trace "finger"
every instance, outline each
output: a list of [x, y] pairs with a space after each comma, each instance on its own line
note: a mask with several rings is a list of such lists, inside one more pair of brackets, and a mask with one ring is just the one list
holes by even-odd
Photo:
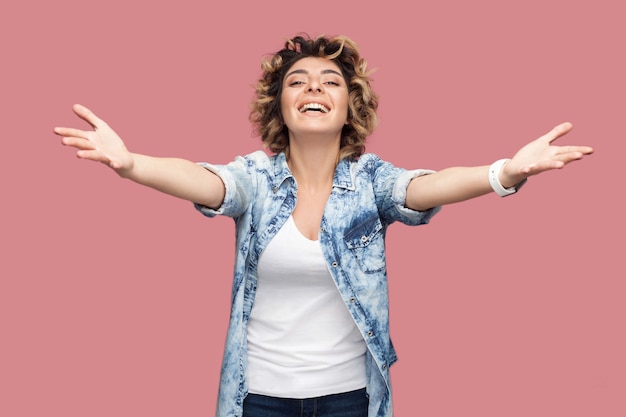
[[96, 150], [79, 150], [76, 154], [77, 157], [81, 159], [85, 159], [104, 163], [108, 165], [110, 161], [107, 157], [106, 157], [100, 152]]
[[93, 142], [92, 142], [87, 139], [80, 138], [74, 137], [62, 137], [62, 144], [66, 146], [70, 146], [82, 150], [92, 150], [96, 149], [96, 147]]
[[562, 146], [558, 147], [558, 149], [555, 155], [567, 154], [572, 153], [577, 153], [583, 155], [589, 154], [593, 153], [593, 148], [588, 146], [579, 146], [570, 145], [566, 146]]
[[536, 162], [536, 163], [524, 166], [521, 170], [522, 173], [528, 176], [532, 175], [536, 175], [540, 173], [548, 170], [559, 169], [565, 166], [565, 162], [561, 160], [557, 159], [552, 159], [550, 160], [545, 160]]
[[75, 104], [72, 108], [76, 115], [91, 125], [95, 129], [104, 125], [104, 122], [100, 119], [90, 110], [84, 106], [79, 104]]
[[544, 171], [555, 169], [560, 169], [569, 163], [583, 158], [585, 154], [578, 149], [583, 148], [592, 148], [586, 147], [580, 147], [573, 146], [567, 147], [569, 151], [561, 151], [555, 154], [550, 158], [522, 167], [522, 173], [529, 175], [535, 175]]
[[549, 132], [543, 137], [550, 143], [559, 138], [565, 135], [572, 130], [573, 126], [570, 122], [566, 122], [560, 124], [556, 126]]
[[83, 138], [88, 138], [88, 132], [83, 130], [73, 128], [59, 127], [55, 127], [54, 129], [54, 133], [60, 136], [72, 137]]
[[583, 158], [585, 154], [581, 152], [577, 151], [573, 151], [573, 152], [566, 153], [559, 155], [558, 156], [558, 160], [562, 161], [565, 164], [567, 164], [574, 161], [579, 160]]

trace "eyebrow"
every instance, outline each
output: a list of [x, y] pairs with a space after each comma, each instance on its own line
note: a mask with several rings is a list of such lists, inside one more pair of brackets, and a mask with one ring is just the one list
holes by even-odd
[[[287, 74], [285, 77], [286, 78], [294, 74], [309, 74], [309, 71], [305, 69], [297, 69]], [[331, 69], [326, 69], [321, 71], [321, 74], [335, 74], [341, 77], [343, 77], [343, 75], [335, 70]]]

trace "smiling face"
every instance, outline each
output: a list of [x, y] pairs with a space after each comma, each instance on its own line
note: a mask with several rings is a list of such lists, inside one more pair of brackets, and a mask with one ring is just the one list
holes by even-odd
[[346, 82], [342, 75], [339, 67], [332, 61], [324, 58], [308, 57], [299, 60], [289, 69], [283, 81], [281, 99], [281, 112], [291, 138], [295, 135], [306, 134], [329, 134], [335, 139], [340, 139], [342, 130], [347, 121], [349, 96]]
[[[367, 62], [361, 57], [357, 43], [344, 36], [327, 37], [321, 36], [314, 38], [299, 35], [286, 41], [283, 48], [262, 60], [262, 74], [257, 82], [249, 116], [256, 134], [260, 137], [265, 147], [272, 153], [289, 152], [289, 148], [300, 139], [300, 133], [308, 126], [309, 137], [313, 134], [314, 123], [329, 120], [325, 117], [329, 115], [334, 117], [341, 114], [341, 131], [336, 123], [333, 138], [339, 137], [339, 159], [357, 159], [365, 150], [365, 141], [377, 126], [378, 95], [372, 90]], [[322, 81], [323, 93], [320, 88], [318, 96], [331, 97], [327, 101], [334, 106], [325, 113], [319, 114], [316, 120], [313, 112], [299, 113], [292, 113], [300, 82], [306, 83], [309, 79], [296, 81], [293, 86], [287, 86], [291, 79], [285, 79], [286, 75], [320, 75], [320, 69], [312, 73], [313, 67], [319, 60], [325, 64], [325, 70], [333, 70], [342, 74], [335, 79], [341, 87], [341, 100], [335, 100], [333, 84]], [[344, 106], [336, 104], [344, 99], [348, 100], [347, 110], [337, 111]], [[309, 114], [308, 125], [298, 118]], [[317, 134], [317, 142], [324, 138], [321, 134]], [[324, 126], [329, 131], [331, 123]], [[311, 68], [303, 64], [310, 63]], [[327, 110], [318, 106], [320, 110]]]

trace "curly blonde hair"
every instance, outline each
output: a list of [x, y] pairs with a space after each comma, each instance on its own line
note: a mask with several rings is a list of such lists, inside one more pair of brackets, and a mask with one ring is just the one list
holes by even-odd
[[260, 136], [265, 146], [273, 153], [285, 152], [289, 156], [289, 138], [287, 128], [284, 124], [280, 108], [283, 80], [287, 72], [295, 62], [306, 57], [319, 57], [331, 60], [339, 67], [348, 87], [349, 99], [348, 120], [342, 131], [339, 158], [356, 159], [365, 152], [365, 140], [374, 130], [378, 121], [376, 111], [378, 107], [378, 95], [371, 89], [367, 62], [360, 56], [358, 46], [354, 41], [345, 36], [326, 37], [320, 36], [313, 39], [306, 34], [297, 36], [286, 41], [284, 48], [262, 60], [262, 76], [257, 83], [255, 96], [251, 104], [250, 120], [254, 127], [255, 133]]

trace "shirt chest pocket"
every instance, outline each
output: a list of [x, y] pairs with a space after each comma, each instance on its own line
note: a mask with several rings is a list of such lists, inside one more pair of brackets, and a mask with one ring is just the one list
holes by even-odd
[[377, 273], [385, 270], [386, 265], [383, 226], [378, 216], [374, 215], [367, 218], [363, 221], [356, 224], [351, 227], [343, 237], [348, 249], [356, 259], [359, 266], [365, 273]]

